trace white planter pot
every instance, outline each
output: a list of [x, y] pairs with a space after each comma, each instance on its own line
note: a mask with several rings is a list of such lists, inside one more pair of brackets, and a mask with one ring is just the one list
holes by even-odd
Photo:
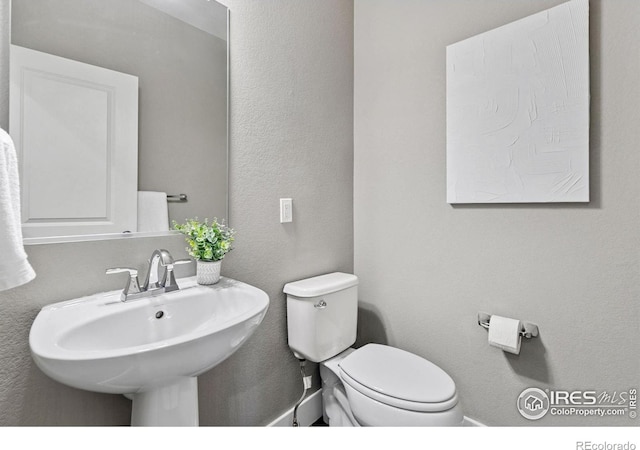
[[197, 260], [196, 280], [198, 284], [205, 285], [209, 285], [214, 284], [218, 282], [220, 278], [220, 273], [221, 265], [222, 261], [207, 261]]

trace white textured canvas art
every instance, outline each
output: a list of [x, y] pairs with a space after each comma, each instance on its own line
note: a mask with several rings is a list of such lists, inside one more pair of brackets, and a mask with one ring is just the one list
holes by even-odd
[[589, 202], [589, 47], [588, 0], [573, 0], [566, 3], [454, 44], [447, 46], [447, 203], [522, 203], [545, 202]]

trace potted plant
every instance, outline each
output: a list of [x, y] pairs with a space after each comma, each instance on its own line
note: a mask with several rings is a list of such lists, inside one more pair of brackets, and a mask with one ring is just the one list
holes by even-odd
[[189, 245], [185, 250], [197, 261], [196, 279], [199, 284], [214, 284], [219, 282], [221, 262], [225, 255], [232, 250], [232, 244], [234, 240], [235, 230], [222, 223], [219, 223], [215, 217], [209, 225], [208, 219], [201, 223], [196, 217], [195, 219], [187, 219], [184, 224], [179, 224], [173, 221], [174, 229], [185, 235], [185, 239]]

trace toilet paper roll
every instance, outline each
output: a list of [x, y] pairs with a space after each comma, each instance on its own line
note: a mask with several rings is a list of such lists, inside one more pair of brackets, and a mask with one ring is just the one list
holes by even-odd
[[492, 315], [489, 322], [488, 344], [514, 354], [519, 354], [521, 343], [521, 335], [520, 337], [521, 324], [519, 320], [495, 315]]

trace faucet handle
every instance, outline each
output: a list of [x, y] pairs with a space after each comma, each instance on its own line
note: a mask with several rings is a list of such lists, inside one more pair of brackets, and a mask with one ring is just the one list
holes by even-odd
[[127, 295], [140, 293], [141, 291], [137, 277], [138, 273], [137, 269], [124, 267], [126, 268], [110, 268], [105, 271], [107, 275], [113, 274], [124, 273], [129, 273], [129, 278], [126, 283], [121, 296], [121, 300], [125, 302]]
[[176, 265], [188, 264], [193, 262], [193, 260], [189, 258], [185, 259], [183, 259], [175, 260], [173, 263], [174, 267]]
[[167, 264], [160, 263], [166, 270], [162, 281], [161, 282], [162, 286], [164, 287], [166, 292], [168, 292], [179, 289], [175, 277], [174, 266], [179, 265], [191, 263], [193, 261], [190, 259], [181, 259], [175, 260]]

